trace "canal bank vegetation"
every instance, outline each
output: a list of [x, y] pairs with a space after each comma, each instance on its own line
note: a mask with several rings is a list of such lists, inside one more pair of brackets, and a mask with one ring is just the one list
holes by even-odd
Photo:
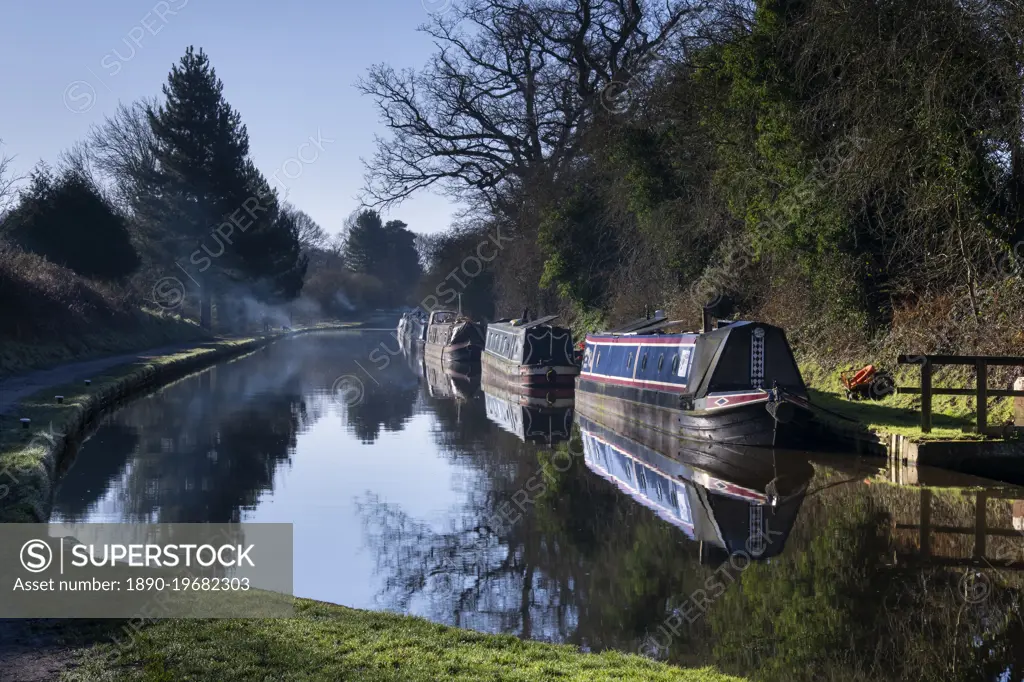
[[[837, 14], [825, 0], [600, 3], [574, 0], [507, 2], [462, 1], [423, 29], [439, 45], [434, 60], [415, 72], [384, 63], [369, 69], [360, 88], [380, 106], [382, 122], [391, 129], [367, 164], [366, 200], [387, 207], [426, 186], [449, 193], [473, 208], [429, 257], [423, 296], [450, 286], [462, 292], [463, 305], [478, 316], [560, 312], [580, 332], [621, 322], [657, 308], [698, 327], [700, 305], [727, 298], [736, 316], [780, 324], [798, 349], [828, 373], [869, 361], [894, 370], [897, 353], [1013, 354], [1024, 339], [1024, 287], [1018, 255], [1024, 235], [1023, 45], [1012, 38], [1024, 31], [1024, 8], [1007, 0], [985, 0], [967, 5], [946, 0], [887, 3], [857, 0]], [[497, 259], [480, 264], [473, 249], [495, 231], [507, 238]]]
[[611, 652], [596, 654], [583, 653], [574, 647], [523, 641], [510, 635], [488, 635], [435, 624], [419, 618], [355, 610], [309, 600], [297, 600], [298, 618], [271, 620], [187, 620], [165, 621], [144, 627], [129, 646], [99, 645], [83, 653], [79, 666], [63, 678], [70, 681], [134, 680], [158, 682], [180, 679], [222, 681], [262, 679], [328, 681], [351, 679], [387, 681], [486, 680], [514, 682], [553, 679], [582, 682], [597, 680], [676, 682], [740, 682], [740, 678], [723, 675], [711, 669], [682, 670], [638, 656]]
[[189, 341], [208, 340], [211, 336], [196, 324], [177, 316], [161, 315], [157, 309], [138, 306], [131, 291], [117, 285], [85, 277], [35, 254], [26, 252], [0, 238], [0, 315], [4, 319], [0, 331], [0, 378], [28, 370], [71, 360]]
[[[857, 421], [870, 431], [883, 438], [890, 433], [908, 437], [915, 441], [938, 440], [975, 440], [983, 437], [976, 430], [975, 398], [961, 396], [933, 396], [932, 430], [926, 434], [921, 431], [920, 396], [905, 393], [890, 395], [878, 400], [849, 401], [845, 395], [845, 389], [839, 381], [839, 370], [846, 367], [828, 369], [815, 359], [809, 358], [800, 363], [801, 373], [808, 386], [811, 399], [817, 405]], [[934, 387], [951, 388], [973, 387], [973, 371], [960, 368], [945, 368], [932, 379]], [[1013, 398], [989, 399], [988, 426], [1013, 423]], [[897, 386], [918, 386], [920, 381], [920, 368], [915, 366], [897, 368], [893, 373]], [[1011, 385], [1016, 374], [1003, 371], [1006, 380]], [[864, 359], [857, 368], [871, 362]]]

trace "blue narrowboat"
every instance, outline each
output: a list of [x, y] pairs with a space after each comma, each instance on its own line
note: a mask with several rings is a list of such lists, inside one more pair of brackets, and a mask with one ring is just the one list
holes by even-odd
[[799, 447], [805, 443], [813, 417], [805, 386], [783, 330], [772, 325], [746, 321], [722, 322], [713, 331], [707, 321], [703, 333], [666, 333], [666, 329], [681, 324], [656, 316], [609, 332], [586, 335], [581, 372], [577, 382], [577, 404], [580, 408], [609, 413], [625, 420], [645, 424], [683, 438], [755, 446]]

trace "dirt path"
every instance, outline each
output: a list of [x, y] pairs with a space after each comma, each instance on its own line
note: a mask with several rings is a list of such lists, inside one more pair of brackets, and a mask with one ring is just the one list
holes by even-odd
[[0, 682], [46, 682], [59, 679], [60, 674], [71, 666], [74, 657], [72, 648], [60, 644], [57, 638], [45, 632], [39, 632], [34, 626], [38, 621], [0, 620]]
[[62, 673], [73, 672], [77, 664], [77, 657], [84, 650], [97, 643], [109, 643], [124, 637], [124, 621], [116, 620], [91, 621], [87, 620], [35, 619], [0, 619], [0, 682], [50, 682], [59, 680]]
[[[32, 371], [0, 380], [0, 415], [7, 414], [20, 400], [48, 387], [79, 381], [101, 374], [106, 370], [120, 365], [138, 362], [161, 356], [193, 349], [215, 346], [224, 341], [255, 336], [251, 334], [237, 337], [224, 336], [201, 342], [192, 341], [129, 353], [63, 364], [49, 369]], [[367, 331], [376, 331], [372, 329], [364, 329], [357, 324], [352, 324], [352, 330]], [[317, 330], [299, 328], [298, 332]]]
[[218, 341], [186, 342], [143, 351], [63, 364], [49, 369], [32, 371], [0, 380], [0, 415], [8, 413], [20, 400], [48, 387], [79, 381], [101, 374], [110, 368], [125, 364], [138, 362], [161, 356], [196, 348], [200, 348], [215, 345]]

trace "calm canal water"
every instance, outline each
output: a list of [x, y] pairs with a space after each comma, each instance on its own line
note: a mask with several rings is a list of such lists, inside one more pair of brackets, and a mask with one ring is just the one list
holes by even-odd
[[1024, 565], [1024, 490], [934, 471], [881, 469], [881, 464], [847, 458], [686, 448], [639, 430], [623, 434], [562, 407], [526, 412], [471, 378], [451, 377], [403, 353], [389, 333], [332, 332], [296, 337], [168, 386], [109, 415], [83, 444], [57, 491], [54, 522], [293, 522], [296, 595], [362, 608], [394, 610], [472, 629], [601, 649], [638, 652], [686, 665], [716, 665], [735, 674], [766, 680], [1024, 680], [1024, 612], [1020, 611]]

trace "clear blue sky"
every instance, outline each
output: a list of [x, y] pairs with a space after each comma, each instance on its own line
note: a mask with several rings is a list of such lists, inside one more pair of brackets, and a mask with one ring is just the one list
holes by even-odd
[[[422, 67], [433, 50], [428, 38], [414, 30], [429, 18], [426, 7], [443, 10], [448, 0], [313, 0], [289, 3], [260, 0], [105, 0], [96, 3], [59, 0], [5, 3], [0, 33], [3, 104], [0, 108], [0, 138], [19, 171], [26, 172], [40, 160], [52, 162], [121, 102], [158, 94], [169, 70], [190, 44], [205, 49], [225, 87], [225, 94], [248, 127], [253, 159], [267, 177], [280, 169], [278, 176], [291, 189], [289, 200], [331, 232], [339, 231], [346, 216], [359, 205], [355, 197], [363, 184], [360, 158], [372, 155], [374, 133], [384, 133], [370, 99], [359, 94], [352, 85], [371, 63], [386, 61], [397, 67]], [[448, 227], [453, 208], [444, 197], [423, 193], [395, 209], [390, 217], [403, 219], [416, 232], [434, 232]], [[312, 163], [288, 162], [317, 131], [334, 143], [324, 143], [322, 152], [309, 145], [300, 151]]]

